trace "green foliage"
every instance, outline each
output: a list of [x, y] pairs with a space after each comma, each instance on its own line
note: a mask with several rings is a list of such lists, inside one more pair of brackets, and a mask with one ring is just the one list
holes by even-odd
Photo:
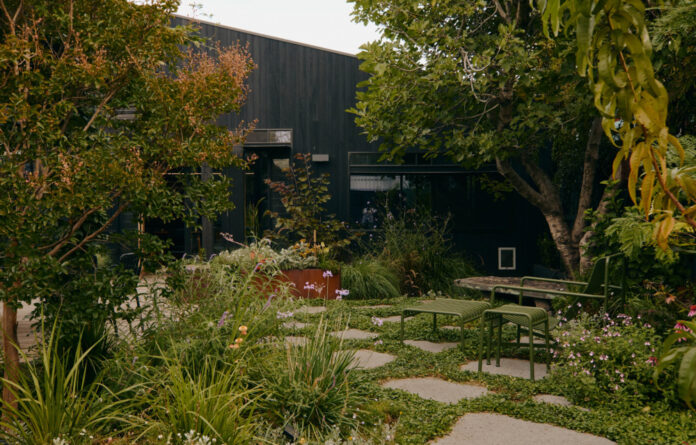
[[[681, 320], [674, 326], [674, 332], [669, 335], [664, 341], [662, 348], [662, 354], [658, 361], [654, 373], [656, 383], [660, 375], [671, 366], [676, 365], [678, 370], [676, 382], [678, 395], [691, 409], [696, 411], [695, 405], [696, 395], [696, 322], [692, 321]], [[696, 314], [696, 307], [693, 305], [690, 315]]]
[[396, 272], [374, 258], [366, 257], [344, 266], [341, 270], [341, 280], [342, 286], [350, 291], [347, 299], [375, 299], [394, 298], [400, 296], [399, 287], [399, 277]]
[[38, 445], [53, 445], [58, 438], [74, 444], [92, 444], [92, 438], [125, 428], [129, 401], [120, 397], [124, 393], [129, 392], [131, 388], [114, 391], [102, 384], [99, 377], [93, 377], [88, 381], [87, 374], [91, 372], [88, 366], [88, 359], [91, 349], [82, 350], [79, 345], [66, 354], [58, 350], [56, 324], [53, 329], [45, 332], [44, 341], [39, 347], [37, 359], [33, 359], [22, 353], [26, 366], [17, 382], [3, 378], [2, 385], [10, 390], [16, 401], [16, 406], [6, 401], [2, 402], [3, 421], [0, 436], [15, 444]]
[[661, 249], [668, 250], [670, 235], [696, 229], [696, 220], [691, 216], [696, 209], [696, 182], [693, 165], [681, 164], [676, 168], [666, 168], [666, 156], [671, 152], [684, 160], [684, 150], [679, 140], [671, 134], [667, 122], [669, 96], [666, 89], [656, 76], [652, 61], [653, 48], [648, 29], [645, 3], [641, 0], [616, 0], [594, 4], [578, 0], [539, 0], [535, 2], [542, 16], [544, 34], [549, 35], [549, 28], [557, 35], [561, 28], [574, 31], [576, 38], [576, 62], [578, 74], [589, 79], [589, 89], [593, 92], [595, 108], [602, 114], [602, 125], [608, 138], [619, 150], [613, 164], [614, 173], [625, 160], [629, 160], [628, 190], [633, 203], [639, 206], [647, 220], [653, 227], [652, 237]]
[[289, 248], [283, 248], [278, 251], [273, 249], [271, 245], [271, 240], [264, 238], [231, 251], [222, 251], [212, 259], [212, 264], [219, 264], [232, 266], [237, 269], [248, 272], [253, 270], [272, 274], [278, 270], [297, 269], [304, 269], [317, 267], [318, 263], [317, 257], [313, 255], [311, 248], [304, 242], [297, 243]]
[[146, 385], [149, 390], [144, 396], [144, 402], [151, 407], [146, 413], [146, 420], [141, 437], [165, 437], [168, 443], [187, 445], [193, 437], [207, 437], [220, 443], [233, 444], [247, 444], [254, 438], [253, 433], [257, 425], [253, 410], [258, 393], [254, 390], [245, 388], [239, 362], [233, 363], [217, 364], [215, 359], [206, 359], [194, 373], [175, 357], [161, 357], [158, 371]]
[[562, 324], [555, 332], [557, 347], [554, 353], [556, 367], [551, 375], [555, 388], [576, 403], [594, 405], [624, 403], [634, 407], [641, 407], [649, 400], [656, 397], [652, 383], [652, 375], [655, 357], [656, 337], [654, 329], [639, 318], [635, 319], [626, 315], [620, 315], [614, 318], [596, 316], [590, 317], [584, 314], [579, 318]]
[[[494, 164], [507, 185], [540, 210], [550, 223], [551, 232], [567, 273], [571, 275], [577, 270], [580, 256], [577, 246], [582, 233], [582, 214], [591, 203], [593, 180], [579, 187], [583, 177], [596, 178], [596, 162], [583, 162], [597, 158], [598, 144], [589, 144], [595, 115], [583, 81], [576, 76], [572, 42], [562, 37], [554, 41], [545, 40], [537, 13], [525, 2], [518, 0], [467, 2], [451, 0], [433, 2], [404, 0], [375, 1], [354, 0], [356, 20], [373, 23], [383, 30], [380, 40], [365, 45], [359, 56], [363, 61], [361, 69], [371, 74], [356, 94], [358, 101], [352, 112], [370, 140], [379, 143], [385, 158], [401, 158], [408, 148], [417, 147], [432, 157], [444, 156], [458, 164], [476, 168]], [[481, 184], [498, 197], [501, 189], [486, 179]], [[567, 221], [570, 214], [577, 215], [577, 228]], [[598, 172], [607, 175], [608, 168]]]
[[399, 274], [401, 292], [416, 295], [432, 290], [448, 292], [452, 289], [455, 279], [473, 275], [476, 271], [468, 262], [452, 253], [448, 232], [449, 219], [434, 218], [413, 208], [395, 216], [384, 218], [383, 224], [376, 241], [373, 241], [371, 247], [377, 259], [389, 268]]
[[351, 364], [354, 358], [354, 352], [344, 349], [328, 335], [326, 322], [320, 321], [313, 336], [303, 345], [287, 347], [284, 358], [282, 355], [262, 371], [264, 378], [261, 384], [267, 397], [259, 402], [273, 417], [277, 423], [293, 425], [309, 437], [317, 437], [335, 427], [345, 431], [357, 425], [355, 415], [359, 399], [350, 386]]
[[60, 344], [71, 345], [81, 335], [90, 341], [101, 336], [104, 322], [132, 317], [119, 309], [127, 296], [134, 293], [135, 274], [123, 268], [94, 267], [95, 255], [105, 252], [95, 246], [118, 245], [134, 252], [144, 269], [153, 269], [167, 260], [165, 241], [139, 231], [116, 233], [113, 222], [128, 212], [136, 221], [158, 218], [165, 222], [181, 218], [190, 228], [200, 225], [201, 216], [211, 218], [230, 208], [229, 181], [218, 175], [204, 181], [201, 175], [169, 175], [197, 171], [205, 164], [214, 169], [245, 164], [228, 148], [242, 140], [247, 128], [241, 127], [235, 132], [216, 124], [219, 114], [238, 112], [246, 97], [245, 80], [254, 66], [245, 50], [238, 47], [224, 48], [207, 46], [192, 27], [171, 27], [171, 15], [179, 7], [175, 0], [157, 0], [145, 3], [122, 0], [108, 0], [99, 2], [38, 0], [30, 2], [3, 2], [8, 9], [0, 20], [0, 84], [0, 143], [3, 147], [0, 162], [0, 298], [15, 307], [39, 298], [48, 317], [62, 319]]
[[268, 212], [275, 221], [275, 232], [266, 235], [292, 242], [303, 241], [317, 243], [330, 249], [340, 248], [348, 245], [351, 241], [345, 223], [338, 221], [333, 214], [326, 214], [325, 205], [332, 197], [328, 192], [329, 179], [328, 174], [315, 175], [311, 161], [311, 153], [304, 154], [298, 153], [288, 169], [284, 171], [286, 179], [284, 182], [274, 182], [267, 178], [266, 182], [273, 191], [279, 194], [285, 210], [284, 215], [277, 212]]

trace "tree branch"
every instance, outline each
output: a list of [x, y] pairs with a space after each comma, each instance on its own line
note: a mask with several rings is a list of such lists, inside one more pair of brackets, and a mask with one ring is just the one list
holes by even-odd
[[66, 258], [74, 252], [80, 249], [87, 243], [106, 230], [118, 217], [125, 209], [130, 204], [127, 202], [120, 205], [106, 223], [100, 228], [87, 236], [70, 250], [61, 256], [58, 260], [59, 262], [63, 262]]
[[496, 158], [496, 166], [499, 173], [508, 180], [519, 194], [535, 206], [541, 209], [545, 207], [544, 196], [532, 188], [512, 167], [508, 160], [503, 160], [497, 157]]

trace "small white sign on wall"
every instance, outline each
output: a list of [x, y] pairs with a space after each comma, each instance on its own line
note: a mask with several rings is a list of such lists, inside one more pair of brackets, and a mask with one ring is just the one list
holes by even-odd
[[498, 270], [516, 270], [516, 247], [498, 247]]

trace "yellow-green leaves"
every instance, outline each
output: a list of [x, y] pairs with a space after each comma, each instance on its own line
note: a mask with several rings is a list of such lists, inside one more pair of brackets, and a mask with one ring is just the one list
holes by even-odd
[[684, 151], [678, 139], [670, 133], [667, 126], [668, 96], [665, 88], [655, 75], [651, 60], [652, 46], [645, 18], [645, 6], [642, 0], [538, 0], [537, 7], [541, 10], [545, 35], [549, 26], [556, 34], [560, 27], [576, 30], [576, 68], [581, 76], [587, 76], [594, 96], [594, 105], [604, 118], [602, 123], [605, 133], [619, 150], [613, 163], [614, 174], [625, 159], [629, 159], [628, 189], [631, 199], [638, 205], [638, 191], [640, 191], [640, 206], [646, 219], [655, 221], [654, 239], [661, 248], [668, 249], [669, 236], [676, 230], [696, 230], [696, 223], [693, 218], [696, 190], [692, 177], [680, 170], [668, 172], [666, 159], [670, 152], [675, 152], [684, 163]]

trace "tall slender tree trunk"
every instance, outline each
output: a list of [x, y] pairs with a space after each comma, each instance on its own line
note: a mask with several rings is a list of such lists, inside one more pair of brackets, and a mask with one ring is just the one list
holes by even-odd
[[[17, 329], [17, 310], [5, 301], [3, 305], [2, 327], [3, 333], [3, 343], [4, 363], [5, 367], [4, 372], [4, 377], [6, 381], [17, 382], [19, 377], [19, 359]], [[3, 385], [3, 402], [16, 407], [16, 402], [14, 397], [7, 384]]]

